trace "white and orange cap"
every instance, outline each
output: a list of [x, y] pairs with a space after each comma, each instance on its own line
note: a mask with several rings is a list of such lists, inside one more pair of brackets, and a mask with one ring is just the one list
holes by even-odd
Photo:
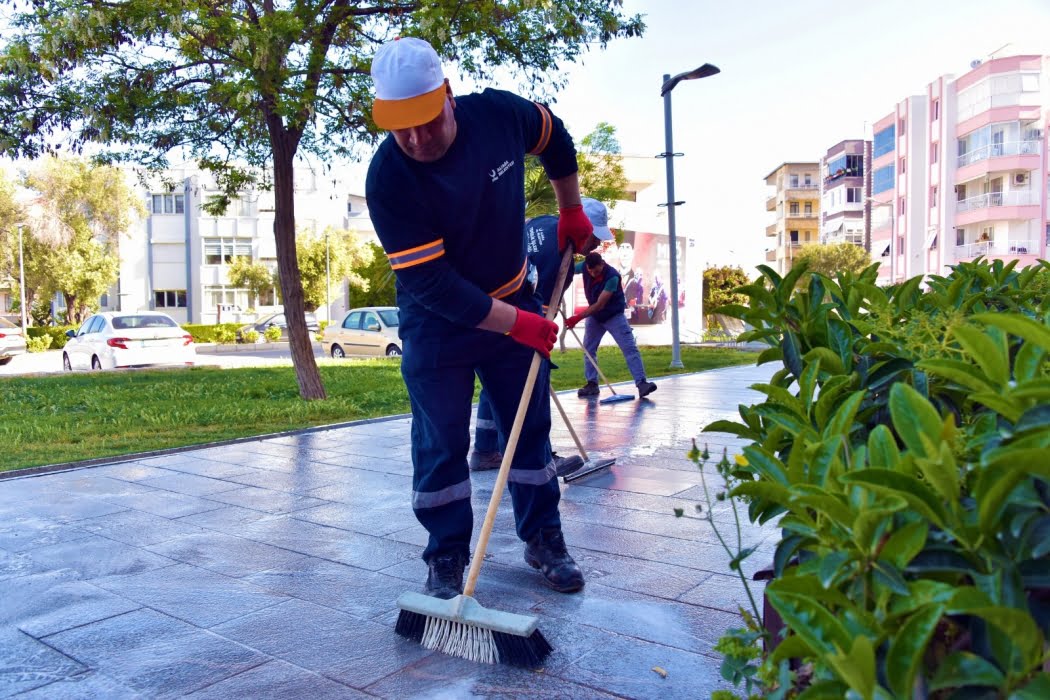
[[377, 126], [386, 130], [405, 129], [428, 123], [437, 117], [443, 108], [445, 97], [445, 79], [438, 55], [428, 42], [419, 38], [405, 37], [384, 44], [377, 50], [373, 58], [371, 72], [376, 94], [373, 104], [372, 117]]

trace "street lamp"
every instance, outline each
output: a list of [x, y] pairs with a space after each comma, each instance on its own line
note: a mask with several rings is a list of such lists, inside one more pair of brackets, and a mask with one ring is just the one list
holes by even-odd
[[20, 301], [21, 327], [23, 338], [27, 338], [27, 321], [26, 298], [25, 285], [24, 262], [23, 231], [23, 226], [18, 224], [19, 246]]
[[331, 321], [330, 283], [330, 259], [329, 236], [329, 231], [326, 226], [325, 232], [326, 254], [326, 318], [330, 324]]
[[[668, 207], [668, 217], [670, 256], [671, 313], [672, 333], [672, 351], [671, 368], [683, 368], [680, 353], [678, 308], [679, 298], [677, 272], [677, 249], [675, 225], [675, 207], [685, 203], [674, 199], [674, 185], [673, 158], [684, 154], [674, 152], [672, 134], [671, 101], [671, 92], [680, 81], [687, 80], [700, 79], [718, 74], [721, 70], [714, 65], [706, 63], [696, 69], [676, 75], [672, 78], [669, 74], [664, 74], [661, 92], [664, 102], [665, 138], [665, 151], [657, 156], [666, 159], [667, 203], [659, 205]], [[701, 312], [701, 333], [703, 329], [702, 290], [700, 296]]]

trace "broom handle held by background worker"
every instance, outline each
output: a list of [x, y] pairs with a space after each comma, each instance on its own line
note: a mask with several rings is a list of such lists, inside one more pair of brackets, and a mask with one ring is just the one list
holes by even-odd
[[[601, 369], [595, 358], [588, 350], [573, 328], [573, 327], [566, 324], [566, 326], [572, 333], [575, 339], [582, 349], [584, 354], [590, 361], [603, 381], [614, 394], [615, 390], [604, 373]], [[562, 312], [563, 320], [565, 317], [564, 310]]]
[[[512, 427], [510, 431], [500, 468], [496, 478], [487, 512], [477, 542], [463, 590], [463, 596], [472, 597], [502, 496], [503, 491], [506, 485], [530, 398], [535, 385], [542, 359], [538, 349], [532, 360]], [[570, 244], [564, 251], [545, 320], [555, 327], [555, 336], [557, 327], [552, 321], [558, 311], [558, 302], [563, 294], [569, 267], [572, 263], [574, 247]], [[546, 354], [549, 359], [549, 347]]]

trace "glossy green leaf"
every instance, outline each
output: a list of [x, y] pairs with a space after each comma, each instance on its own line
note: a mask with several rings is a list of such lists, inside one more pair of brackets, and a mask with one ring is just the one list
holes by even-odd
[[958, 326], [953, 329], [953, 334], [955, 338], [971, 358], [980, 366], [984, 373], [997, 389], [1001, 389], [1010, 380], [1009, 359], [1005, 339], [1000, 332], [998, 338], [994, 338], [991, 334], [971, 326]]
[[1050, 430], [1050, 404], [1045, 404], [1030, 408], [1023, 413], [1014, 426], [1014, 430], [1015, 434], [1031, 430]]
[[911, 387], [903, 383], [893, 385], [890, 394], [889, 406], [895, 430], [909, 450], [920, 456], [931, 456], [937, 453], [940, 440], [942, 421], [940, 416], [931, 404]]
[[741, 437], [751, 437], [753, 432], [748, 426], [733, 421], [723, 420], [718, 420], [706, 425], [701, 432], [711, 432], [732, 434]]
[[1047, 352], [1034, 343], [1025, 341], [1014, 357], [1014, 377], [1017, 382], [1022, 382], [1039, 377], [1047, 373]]
[[762, 351], [757, 359], [756, 363], [758, 366], [772, 362], [777, 362], [783, 360], [783, 350], [779, 347], [775, 347], [773, 348], [768, 348]]
[[817, 653], [828, 654], [852, 647], [848, 633], [836, 617], [826, 609], [806, 596], [767, 590], [766, 595], [783, 620]]
[[785, 486], [790, 485], [786, 475], [783, 463], [775, 456], [763, 447], [755, 445], [750, 445], [744, 449], [744, 454], [749, 464], [750, 469], [762, 477]]
[[944, 613], [944, 605], [931, 604], [919, 609], [905, 621], [902, 627], [893, 637], [888, 649], [886, 659], [886, 675], [891, 687], [898, 696], [910, 697], [914, 680], [928, 643], [939, 621]]
[[793, 331], [789, 329], [784, 331], [784, 336], [781, 343], [781, 347], [785, 366], [791, 373], [796, 378], [800, 376], [803, 368], [801, 354], [801, 350], [798, 339]]
[[838, 405], [840, 395], [847, 391], [852, 383], [852, 377], [838, 376], [829, 379], [822, 385], [814, 407], [813, 414], [817, 425], [825, 424]]
[[975, 489], [979, 516], [978, 521], [981, 531], [987, 534], [991, 534], [998, 529], [998, 521], [1003, 510], [1008, 504], [1007, 496], [1025, 479], [1035, 475], [1050, 481], [1050, 460], [1045, 449], [1030, 448], [1026, 449], [1008, 449], [989, 462], [981, 476]]
[[949, 506], [954, 508], [958, 502], [960, 494], [959, 468], [948, 444], [942, 442], [937, 455], [927, 459], [916, 459], [916, 463], [925, 479]]
[[907, 505], [901, 500], [889, 507], [871, 508], [866, 508], [856, 513], [852, 526], [853, 541], [860, 550], [866, 554], [873, 555], [883, 534], [892, 523], [894, 513]]
[[938, 496], [924, 483], [911, 475], [886, 469], [866, 469], [845, 474], [839, 479], [844, 482], [898, 495], [937, 525], [943, 528], [948, 520], [948, 515], [943, 504]]
[[[847, 532], [853, 522], [854, 516], [848, 505], [842, 500], [825, 492], [826, 493], [810, 493], [803, 495], [796, 495], [792, 502], [793, 509], [804, 508], [810, 508], [817, 514], [829, 519], [835, 524]], [[796, 488], [796, 494], [801, 489]]]
[[788, 535], [780, 540], [774, 552], [774, 577], [779, 579], [783, 575], [786, 568], [805, 541], [805, 538], [799, 535]]
[[1042, 655], [1043, 636], [1032, 617], [1026, 612], [1018, 609], [992, 605], [988, 604], [987, 596], [971, 588], [959, 589], [948, 607], [948, 613], [971, 615], [979, 617], [1002, 632], [1008, 642], [1017, 650], [1024, 665], [1030, 666], [1036, 663]]
[[802, 693], [798, 695], [797, 700], [843, 700], [846, 696], [848, 689], [847, 685], [838, 681], [818, 681], [807, 687]]
[[911, 594], [906, 582], [898, 569], [889, 563], [883, 561], [879, 561], [874, 564], [872, 569], [874, 580], [880, 585], [900, 596], [905, 596]]
[[851, 432], [857, 412], [865, 395], [864, 391], [858, 391], [853, 393], [843, 401], [823, 430], [823, 437], [841, 436], [847, 439]]
[[803, 358], [804, 362], [812, 364], [819, 361], [821, 370], [832, 375], [842, 375], [846, 371], [838, 355], [828, 348], [817, 346], [806, 353]]
[[902, 527], [889, 536], [880, 553], [880, 558], [892, 564], [899, 569], [904, 569], [921, 550], [925, 545], [927, 539], [929, 526], [925, 520], [918, 520]]
[[928, 359], [917, 363], [918, 367], [933, 374], [950, 380], [964, 387], [977, 391], [993, 391], [998, 389], [979, 368], [971, 364], [959, 360], [945, 359]]
[[862, 635], [855, 638], [848, 654], [827, 655], [825, 659], [852, 690], [865, 700], [871, 699], [876, 685], [875, 662], [875, 655], [871, 640], [867, 637]]
[[809, 575], [786, 575], [775, 579], [768, 584], [766, 590], [792, 594], [796, 594], [810, 597], [815, 600], [839, 609], [851, 608], [853, 604], [846, 595], [837, 589], [825, 587], [817, 576]]
[[739, 484], [729, 494], [735, 497], [743, 496], [755, 500], [767, 501], [788, 507], [792, 497], [790, 491], [782, 484], [770, 481], [750, 481]]
[[1045, 324], [1018, 314], [1006, 314], [984, 313], [973, 316], [973, 320], [997, 327], [1013, 335], [1024, 339], [1037, 345], [1046, 352], [1050, 352], [1050, 328]]
[[1002, 415], [1012, 422], [1018, 421], [1023, 411], [1023, 406], [1018, 403], [1016, 394], [1011, 391], [1008, 395], [992, 392], [976, 392], [970, 395], [971, 400], [984, 405]]
[[807, 644], [803, 638], [797, 635], [789, 635], [778, 644], [771, 655], [771, 659], [774, 663], [778, 663], [784, 660], [810, 658], [816, 655], [812, 648]]
[[960, 688], [973, 686], [1000, 687], [1004, 680], [1004, 675], [996, 666], [989, 661], [972, 653], [960, 651], [951, 654], [941, 663], [929, 686], [929, 690], [934, 691], [950, 688]]
[[869, 433], [868, 444], [869, 461], [872, 467], [894, 470], [898, 469], [900, 462], [900, 451], [890, 429], [884, 425], [878, 425]]
[[843, 551], [834, 551], [823, 556], [819, 565], [819, 579], [822, 586], [829, 589], [840, 574], [851, 557], [849, 552]]
[[853, 331], [847, 323], [837, 318], [830, 318], [828, 322], [829, 332], [829, 345], [832, 351], [837, 354], [844, 372], [851, 372], [853, 367], [853, 352], [852, 348], [853, 338]]
[[1030, 679], [1027, 684], [1011, 693], [1007, 700], [1047, 700], [1050, 696], [1050, 674], [1043, 672]]

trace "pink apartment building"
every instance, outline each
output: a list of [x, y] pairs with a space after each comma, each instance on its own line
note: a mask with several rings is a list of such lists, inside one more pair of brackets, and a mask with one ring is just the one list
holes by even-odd
[[944, 76], [929, 84], [924, 95], [909, 97], [874, 124], [871, 157], [871, 255], [880, 263], [880, 281], [887, 284], [918, 275], [943, 273], [947, 266], [979, 257], [1018, 260], [1021, 267], [1047, 257], [1048, 227], [1047, 127], [1050, 116], [1050, 55], [1021, 55], [975, 62], [971, 71], [959, 77]]

